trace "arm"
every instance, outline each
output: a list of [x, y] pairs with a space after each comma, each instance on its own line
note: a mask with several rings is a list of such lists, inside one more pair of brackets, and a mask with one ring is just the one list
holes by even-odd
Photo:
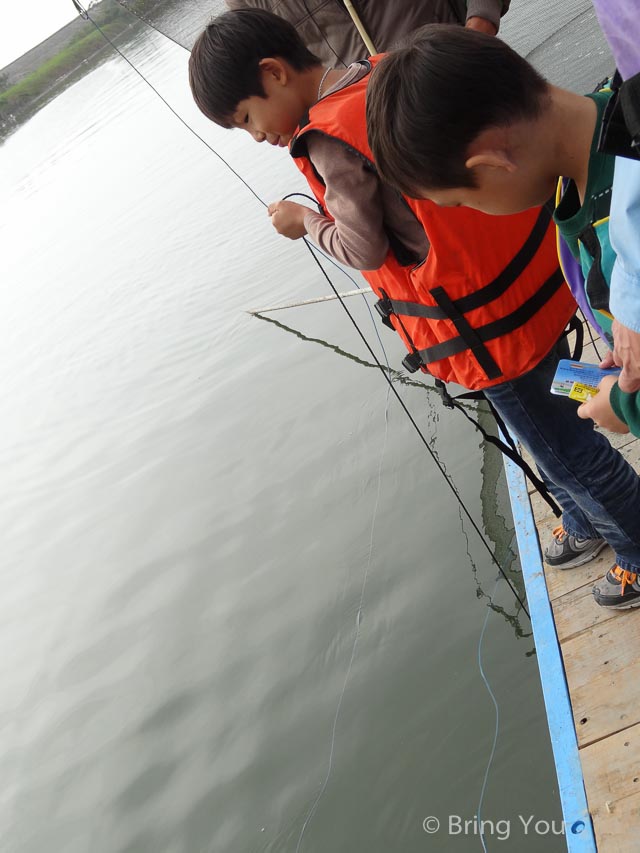
[[308, 152], [314, 166], [326, 184], [325, 205], [334, 220], [310, 210], [305, 213], [304, 224], [309, 235], [320, 247], [334, 258], [348, 266], [361, 270], [378, 269], [384, 262], [389, 246], [383, 223], [384, 212], [379, 180], [376, 175], [367, 168], [361, 158], [347, 150], [342, 144], [316, 133], [308, 135]]
[[507, 12], [509, 5], [509, 0], [506, 3], [501, 0], [468, 0], [467, 5], [466, 27], [493, 35], [497, 34], [499, 28], [501, 16]]
[[317, 134], [309, 134], [308, 145], [316, 169], [326, 182], [325, 207], [333, 219], [305, 206], [288, 201], [278, 201], [271, 204], [268, 210], [272, 223], [278, 232], [291, 239], [297, 239], [307, 234], [326, 252], [339, 261], [361, 271], [378, 269], [385, 261], [389, 248], [388, 230], [392, 232], [416, 262], [425, 258], [429, 250], [429, 243], [423, 226], [401, 196], [389, 186], [381, 183], [376, 175], [366, 166], [361, 158], [336, 141]]
[[611, 278], [610, 309], [615, 318], [613, 331], [614, 339], [614, 360], [623, 370], [620, 377], [620, 389], [627, 393], [640, 390], [640, 243], [637, 236], [640, 231], [640, 162], [617, 158], [615, 170], [609, 227], [611, 244], [617, 255]]
[[614, 415], [627, 426], [625, 431], [629, 430], [636, 436], [640, 436], [640, 393], [636, 392], [632, 393], [624, 393], [616, 382], [611, 389], [609, 399]]

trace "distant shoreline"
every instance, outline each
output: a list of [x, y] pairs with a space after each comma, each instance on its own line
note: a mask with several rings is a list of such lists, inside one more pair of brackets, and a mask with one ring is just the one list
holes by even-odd
[[[0, 71], [0, 144], [44, 106], [111, 56], [113, 50], [91, 22], [78, 17], [38, 45]], [[91, 16], [109, 38], [116, 42], [126, 33], [129, 38], [139, 32], [146, 25], [134, 15], [139, 5], [143, 10], [148, 4], [143, 0], [133, 0], [128, 4], [130, 11], [117, 2], [97, 3], [91, 7]], [[180, 0], [159, 0], [154, 7], [154, 15], [176, 4]]]

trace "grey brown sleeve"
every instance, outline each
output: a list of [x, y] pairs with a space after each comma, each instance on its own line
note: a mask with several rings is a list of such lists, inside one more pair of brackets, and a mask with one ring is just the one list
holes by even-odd
[[467, 19], [471, 17], [480, 17], [490, 21], [499, 29], [500, 19], [508, 10], [510, 4], [510, 0], [468, 0], [467, 5]]
[[340, 142], [311, 132], [307, 141], [309, 156], [326, 185], [325, 205], [334, 220], [310, 210], [305, 217], [304, 223], [311, 238], [325, 251], [341, 263], [359, 270], [376, 270], [384, 263], [389, 245], [383, 222], [383, 204], [381, 196], [379, 179], [358, 156], [350, 152]]

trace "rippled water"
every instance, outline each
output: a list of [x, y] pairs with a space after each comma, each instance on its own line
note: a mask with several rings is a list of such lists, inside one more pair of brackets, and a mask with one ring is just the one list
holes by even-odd
[[[325, 294], [329, 288], [303, 245], [276, 238], [263, 208], [206, 148], [186, 131], [122, 61], [104, 64], [41, 111], [0, 148], [0, 239], [3, 249], [0, 325], [3, 415], [0, 421], [2, 556], [0, 746], [2, 851], [80, 853], [363, 851], [480, 850], [478, 835], [424, 834], [424, 817], [474, 816], [494, 735], [495, 713], [477, 667], [478, 642], [488, 613], [481, 660], [501, 709], [497, 749], [488, 780], [482, 817], [516, 821], [519, 814], [559, 820], [559, 807], [530, 629], [455, 502], [336, 302], [278, 312], [265, 322], [245, 310]], [[463, 418], [442, 408], [430, 390], [405, 380], [396, 384], [481, 526], [486, 526], [505, 564], [510, 564], [511, 524], [496, 461]], [[196, 114], [185, 83], [186, 53], [153, 34], [128, 45], [128, 55], [266, 201], [304, 187], [285, 152], [262, 150], [239, 134], [217, 131]], [[381, 353], [364, 300], [348, 301], [359, 325]], [[400, 365], [401, 347], [390, 333], [382, 338], [391, 365]], [[540, 850], [540, 839], [518, 835], [515, 851]], [[327, 264], [341, 290], [354, 284]], [[544, 850], [563, 850], [562, 839], [548, 837]]]

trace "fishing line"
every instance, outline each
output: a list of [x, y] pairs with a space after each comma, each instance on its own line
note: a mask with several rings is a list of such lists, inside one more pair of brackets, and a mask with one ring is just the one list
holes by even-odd
[[[315, 262], [349, 318], [357, 333], [379, 369], [432, 459], [478, 536], [485, 549], [509, 586], [514, 596], [526, 614], [530, 618], [527, 608], [505, 572], [492, 549], [468, 509], [455, 485], [440, 463], [417, 423], [399, 394], [387, 372], [369, 343], [352, 314], [320, 262], [312, 245], [304, 236], [303, 241]], [[267, 205], [240, 174], [208, 143], [190, 126], [104, 32], [78, 0], [72, 0], [73, 4], [83, 17], [91, 22], [116, 52], [152, 90], [184, 127], [194, 134], [241, 182], [263, 206]]]
[[[188, 48], [183, 44], [166, 32], [158, 29], [155, 25], [145, 18], [144, 18], [135, 11], [123, 0], [116, 0], [114, 1], [130, 14], [139, 20], [147, 26], [155, 31], [181, 48], [188, 50]], [[77, 7], [76, 0], [72, 0]]]
[[[487, 853], [487, 849], [482, 828], [481, 812], [489, 774], [494, 758], [498, 739], [500, 722], [500, 715], [498, 703], [483, 669], [482, 660], [482, 645], [490, 614], [491, 608], [487, 606], [487, 611], [479, 640], [477, 655], [478, 665], [482, 679], [494, 705], [495, 713], [495, 726], [493, 742], [489, 758], [486, 767], [477, 809], [477, 824], [479, 828], [479, 833], [484, 853]], [[501, 577], [497, 576], [491, 596], [492, 600]]]
[[514, 596], [528, 617], [528, 610], [498, 560], [483, 534], [467, 508], [457, 488], [447, 473], [415, 420], [394, 385], [357, 323], [343, 299], [342, 299], [317, 258], [312, 245], [307, 239], [303, 238], [308, 250], [332, 289], [341, 303], [356, 331], [389, 385], [392, 392], [413, 426], [436, 466], [456, 498], [462, 510], [478, 535], [493, 562], [497, 567], [509, 586]]
[[[381, 454], [379, 458], [376, 496], [370, 530], [368, 557], [361, 585], [360, 596], [357, 610], [355, 631], [351, 654], [333, 721], [328, 766], [323, 783], [305, 819], [299, 835], [295, 853], [299, 851], [302, 840], [308, 825], [315, 812], [328, 784], [332, 770], [337, 724], [343, 700], [347, 687], [353, 663], [355, 658], [357, 645], [360, 634], [360, 628], [364, 603], [365, 590], [372, 560], [374, 532], [381, 491], [382, 475], [382, 467], [387, 445], [389, 420], [388, 415], [390, 395], [390, 388], [387, 387], [384, 412], [385, 428]], [[385, 352], [385, 359], [388, 371], [391, 370]]]
[[[71, 0], [82, 18], [92, 23], [105, 40], [154, 93], [187, 130], [194, 136], [230, 170], [234, 175], [251, 193], [262, 206], [267, 208], [268, 204], [264, 201], [244, 178], [232, 167], [230, 163], [201, 136], [171, 105], [158, 90], [127, 57], [109, 37], [78, 0]], [[137, 15], [123, 3], [118, 0], [114, 0], [123, 8], [143, 23], [171, 41], [178, 46], [185, 49], [183, 45]], [[357, 288], [362, 289], [352, 276], [339, 264], [331, 257], [318, 248], [317, 251], [354, 283]], [[317, 200], [303, 193], [291, 193], [284, 199], [298, 195], [307, 198], [317, 205]], [[374, 321], [374, 328], [383, 351], [384, 347], [380, 338], [377, 325]], [[363, 294], [373, 322], [373, 316], [364, 291]]]
[[[499, 734], [500, 720], [499, 707], [495, 696], [484, 671], [482, 660], [482, 646], [490, 614], [494, 608], [494, 599], [500, 578], [499, 574], [495, 581], [493, 589], [490, 595], [482, 628], [478, 642], [477, 653], [477, 661], [481, 677], [494, 705], [495, 713], [495, 724], [493, 742], [484, 775], [476, 813], [476, 818], [479, 829], [479, 835], [484, 852], [487, 852], [481, 818], [481, 811], [490, 770], [494, 759]], [[477, 578], [477, 567], [469, 549], [469, 541], [459, 506], [458, 510], [462, 532], [465, 538], [467, 555], [475, 574]]]
[[[331, 257], [318, 247], [314, 246], [315, 251], [317, 252], [336, 267], [354, 284], [356, 288], [363, 291], [362, 295], [370, 317], [374, 331], [384, 356], [387, 370], [391, 374], [391, 370], [386, 351], [380, 335], [379, 323], [376, 322], [369, 302], [366, 298], [366, 294], [356, 279]], [[322, 207], [316, 199], [305, 193], [299, 192], [293, 192], [284, 196], [282, 200], [287, 200], [294, 197], [301, 197], [309, 200], [318, 207], [318, 211], [322, 212]], [[344, 302], [327, 276], [331, 287], [344, 307]], [[308, 246], [312, 244], [307, 243]]]
[[323, 40], [326, 44], [329, 49], [334, 55], [344, 68], [348, 67], [344, 61], [338, 54], [328, 40], [325, 34], [320, 26], [315, 19], [305, 0], [302, 0], [305, 9], [310, 18], [313, 22], [318, 30]]
[[[120, 6], [143, 23], [168, 39], [178, 46], [188, 49], [184, 44], [164, 31], [159, 29], [152, 23], [131, 8], [125, 0], [115, 0]], [[322, 39], [336, 59], [344, 68], [348, 67], [331, 44], [309, 8], [305, 0], [301, 0], [309, 18], [313, 23], [318, 31]], [[72, 0], [78, 9], [80, 11], [74, 0]], [[84, 18], [84, 13], [80, 12]]]
[[242, 176], [196, 131], [189, 125], [144, 75], [138, 69], [109, 37], [78, 0], [71, 1], [84, 19], [90, 21], [106, 41], [114, 50], [129, 66], [152, 90], [162, 102], [186, 129], [188, 130], [220, 160], [252, 194], [260, 203], [266, 207], [265, 203]]
[[[362, 581], [356, 619], [355, 633], [350, 658], [333, 721], [328, 766], [322, 786], [308, 812], [301, 829], [296, 848], [297, 853], [307, 828], [327, 787], [332, 771], [337, 725], [356, 653], [360, 630], [366, 585], [372, 561], [374, 532], [381, 492], [382, 468], [388, 437], [388, 410], [390, 394], [393, 393], [456, 499], [459, 507], [459, 513], [464, 513], [522, 609], [530, 619], [529, 612], [463, 500], [457, 488], [449, 476], [398, 392], [390, 375], [390, 367], [375, 321], [374, 325], [386, 362], [386, 370], [320, 262], [317, 252], [337, 266], [334, 260], [312, 245], [305, 236], [303, 240], [314, 261], [342, 306], [359, 336], [388, 385], [385, 404], [385, 431], [378, 469], [378, 478], [374, 510], [371, 524], [368, 557]], [[226, 166], [263, 206], [267, 205], [240, 174], [202, 137], [189, 125], [114, 43], [77, 0], [72, 0], [78, 12], [96, 28], [107, 42], [127, 63], [161, 100], [174, 116]], [[482, 667], [481, 649], [490, 611], [488, 607], [478, 646], [478, 663], [483, 680], [496, 709], [496, 725], [491, 753], [485, 772], [478, 809], [479, 818], [489, 773], [495, 752], [499, 728], [499, 708]], [[481, 842], [486, 853], [484, 838], [481, 832]], [[365, 301], [372, 319], [371, 309], [365, 296]], [[157, 28], [145, 22], [148, 26], [160, 33]]]

